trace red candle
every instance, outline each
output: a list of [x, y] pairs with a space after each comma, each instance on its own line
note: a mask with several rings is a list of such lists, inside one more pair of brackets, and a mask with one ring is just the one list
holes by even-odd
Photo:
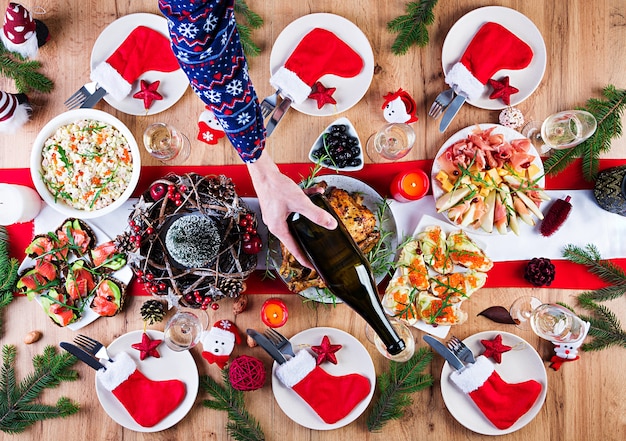
[[422, 169], [416, 169], [411, 171], [401, 173], [396, 176], [391, 183], [390, 190], [392, 197], [399, 202], [407, 202], [420, 199], [428, 192], [430, 184], [428, 175]]
[[273, 298], [266, 301], [264, 303], [261, 310], [261, 318], [264, 324], [269, 327], [276, 328], [283, 326], [286, 322], [288, 317], [288, 311], [286, 306], [282, 300]]

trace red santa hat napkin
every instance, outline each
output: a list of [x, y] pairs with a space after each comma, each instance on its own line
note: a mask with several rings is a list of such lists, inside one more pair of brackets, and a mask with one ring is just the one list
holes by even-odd
[[478, 98], [483, 92], [485, 86], [495, 73], [503, 69], [518, 70], [528, 67], [533, 57], [533, 52], [529, 45], [498, 23], [488, 22], [481, 27], [470, 42], [460, 60], [454, 64], [445, 77], [446, 83], [452, 87], [458, 95], [462, 95], [471, 100]]
[[270, 78], [271, 85], [295, 103], [300, 103], [307, 99], [315, 82], [320, 79], [323, 75], [330, 74], [345, 78], [351, 78], [357, 75], [362, 71], [364, 63], [359, 54], [333, 33], [325, 29], [316, 28], [305, 35], [284, 64]]
[[91, 73], [91, 80], [95, 81], [109, 93], [116, 100], [122, 100], [131, 92], [132, 84], [144, 73], [149, 71], [172, 72], [180, 68], [176, 58], [173, 53], [168, 38], [154, 29], [143, 26], [137, 26], [121, 44], [107, 59], [96, 66]]

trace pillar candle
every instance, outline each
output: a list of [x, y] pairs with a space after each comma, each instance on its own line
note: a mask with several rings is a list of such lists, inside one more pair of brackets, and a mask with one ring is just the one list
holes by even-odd
[[20, 185], [0, 183], [0, 225], [11, 225], [17, 223], [28, 222], [35, 218], [41, 209], [42, 202], [37, 192], [32, 188]]
[[269, 299], [264, 302], [261, 311], [261, 318], [264, 324], [270, 327], [275, 328], [282, 326], [286, 323], [288, 316], [288, 311], [286, 306], [281, 300], [277, 299]]
[[404, 172], [397, 175], [392, 181], [390, 188], [391, 195], [396, 200], [400, 202], [407, 202], [420, 199], [422, 197], [428, 192], [430, 184], [428, 175], [422, 169], [416, 169], [410, 171]]

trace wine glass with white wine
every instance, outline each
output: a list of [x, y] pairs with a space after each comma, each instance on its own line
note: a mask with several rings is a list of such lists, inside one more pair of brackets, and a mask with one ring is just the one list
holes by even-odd
[[414, 145], [416, 138], [416, 134], [413, 128], [409, 125], [405, 123], [389, 123], [380, 128], [378, 131], [371, 135], [366, 144], [366, 152], [368, 156], [373, 162], [377, 163], [394, 161], [402, 158], [408, 154]]
[[187, 137], [170, 124], [158, 122], [148, 126], [144, 132], [143, 137], [144, 145], [149, 154], [165, 163], [175, 160], [182, 162], [186, 160], [190, 153], [190, 143]]
[[548, 152], [553, 149], [564, 149], [571, 148], [583, 142], [593, 135], [597, 127], [597, 122], [595, 118], [591, 113], [581, 110], [568, 110], [551, 115], [543, 121], [530, 121], [523, 127], [521, 133], [525, 136], [530, 139], [534, 146], [543, 154]]

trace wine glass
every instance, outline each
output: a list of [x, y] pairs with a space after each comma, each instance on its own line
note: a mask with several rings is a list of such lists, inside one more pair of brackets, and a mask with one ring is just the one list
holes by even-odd
[[[195, 311], [196, 310], [180, 309], [167, 321], [164, 332], [164, 340], [167, 346], [174, 351], [179, 352], [190, 349], [196, 346], [200, 340], [205, 325]], [[208, 315], [205, 310], [207, 317], [207, 325], [208, 323]]]
[[591, 113], [580, 110], [568, 110], [551, 115], [543, 121], [530, 121], [523, 127], [521, 133], [525, 136], [530, 139], [533, 144], [543, 154], [552, 149], [565, 149], [573, 147], [581, 143], [590, 137], [595, 131], [597, 127], [597, 122], [595, 118]]
[[165, 163], [169, 161], [176, 160], [181, 162], [186, 160], [190, 153], [190, 143], [187, 137], [170, 124], [158, 122], [148, 126], [144, 132], [143, 137], [144, 145], [149, 154]]
[[397, 362], [406, 362], [414, 355], [415, 347], [415, 340], [409, 327], [402, 321], [394, 318], [390, 318], [389, 321], [398, 335], [405, 343], [405, 349], [395, 355], [391, 355], [386, 349], [385, 345], [380, 338], [369, 324], [366, 324], [365, 329], [365, 333], [366, 337], [370, 343], [374, 344], [377, 349], [384, 357]]
[[560, 305], [551, 303], [544, 303], [537, 298], [530, 296], [518, 298], [511, 306], [509, 313], [519, 328], [526, 329], [530, 328], [535, 334], [544, 339], [556, 343], [574, 343], [579, 341], [585, 337], [587, 332], [586, 324], [570, 310]]
[[366, 149], [369, 158], [374, 162], [379, 162], [394, 161], [400, 159], [408, 154], [414, 145], [416, 138], [416, 134], [413, 128], [409, 125], [405, 123], [389, 123], [380, 128], [378, 131], [371, 135], [367, 142]]

